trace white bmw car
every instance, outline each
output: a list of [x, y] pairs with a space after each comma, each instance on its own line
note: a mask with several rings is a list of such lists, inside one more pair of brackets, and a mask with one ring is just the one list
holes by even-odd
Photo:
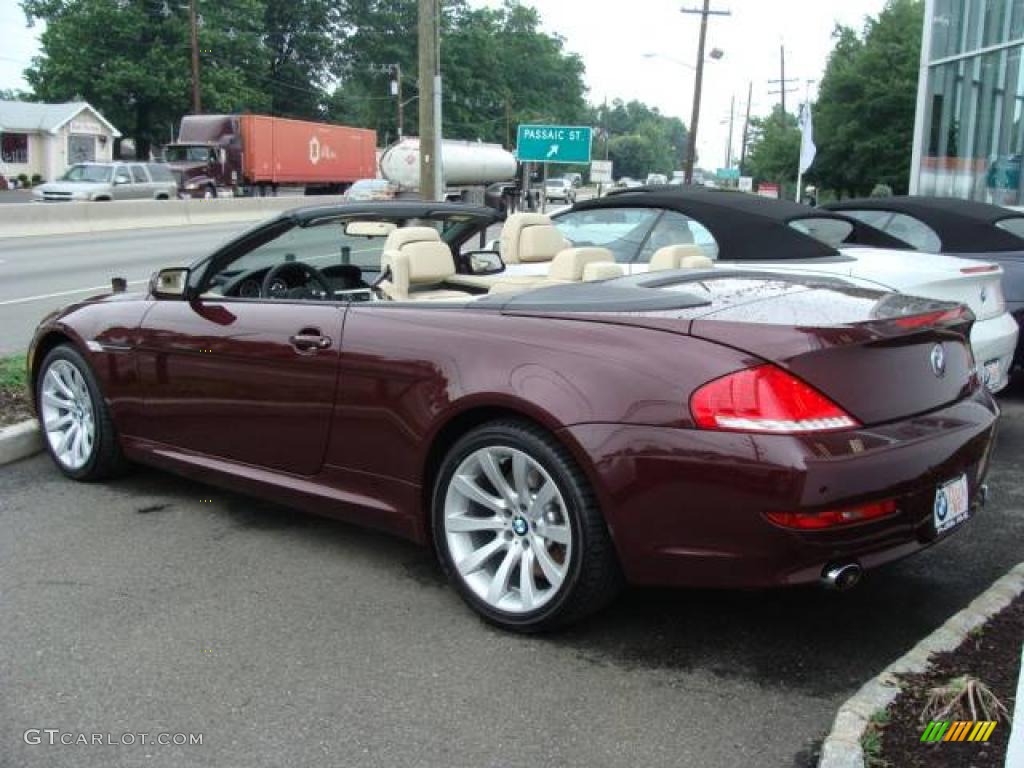
[[[553, 252], [570, 245], [605, 247], [626, 274], [649, 270], [652, 256], [674, 246], [692, 246], [720, 268], [827, 275], [868, 287], [967, 304], [977, 318], [970, 336], [976, 363], [990, 390], [996, 392], [1007, 386], [1018, 335], [1017, 323], [1007, 311], [1001, 284], [1002, 268], [996, 263], [919, 253], [909, 249], [905, 243], [849, 217], [801, 205], [732, 192], [678, 186], [626, 190], [598, 199], [585, 201], [554, 215], [551, 219], [564, 241], [549, 236], [530, 239], [541, 247], [528, 254], [502, 250], [507, 275], [544, 275]], [[527, 214], [536, 225], [545, 226], [543, 217]]]

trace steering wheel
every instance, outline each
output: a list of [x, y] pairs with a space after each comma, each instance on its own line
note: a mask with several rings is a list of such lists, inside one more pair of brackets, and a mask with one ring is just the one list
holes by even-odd
[[278, 264], [269, 270], [263, 280], [261, 288], [261, 296], [265, 298], [289, 298], [285, 296], [277, 296], [272, 293], [271, 288], [275, 280], [281, 276], [285, 271], [296, 271], [304, 274], [307, 279], [317, 283], [323, 290], [327, 299], [334, 298], [333, 288], [324, 275], [317, 268], [303, 262], [292, 261]]

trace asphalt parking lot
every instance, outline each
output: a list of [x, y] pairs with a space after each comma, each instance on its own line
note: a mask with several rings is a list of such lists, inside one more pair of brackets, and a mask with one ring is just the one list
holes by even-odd
[[[1005, 412], [991, 476], [992, 502], [964, 531], [917, 557], [872, 573], [860, 588], [844, 595], [804, 589], [758, 593], [634, 590], [587, 624], [553, 637], [526, 638], [500, 633], [477, 620], [445, 584], [429, 553], [405, 542], [144, 469], [110, 485], [74, 485], [40, 456], [0, 470], [0, 766], [246, 766], [809, 766], [842, 700], [1020, 560], [1024, 526], [1024, 382], [1000, 398]], [[202, 733], [202, 746], [26, 745], [24, 731], [49, 728], [72, 734]]]

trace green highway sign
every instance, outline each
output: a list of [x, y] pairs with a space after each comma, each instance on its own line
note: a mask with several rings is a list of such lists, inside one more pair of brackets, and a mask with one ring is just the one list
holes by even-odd
[[591, 158], [591, 147], [592, 131], [591, 127], [546, 125], [519, 125], [517, 135], [517, 158], [522, 162], [551, 163], [589, 163]]
[[716, 172], [716, 178], [723, 180], [738, 180], [740, 177], [740, 170], [737, 168], [718, 168]]

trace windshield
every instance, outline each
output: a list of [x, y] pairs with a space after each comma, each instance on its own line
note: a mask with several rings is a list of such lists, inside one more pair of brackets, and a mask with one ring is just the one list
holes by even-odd
[[210, 147], [200, 146], [173, 145], [165, 147], [164, 156], [166, 162], [205, 162], [213, 158], [213, 151]]
[[86, 165], [73, 165], [60, 179], [64, 181], [100, 183], [109, 182], [112, 170], [110, 166], [96, 165]]

